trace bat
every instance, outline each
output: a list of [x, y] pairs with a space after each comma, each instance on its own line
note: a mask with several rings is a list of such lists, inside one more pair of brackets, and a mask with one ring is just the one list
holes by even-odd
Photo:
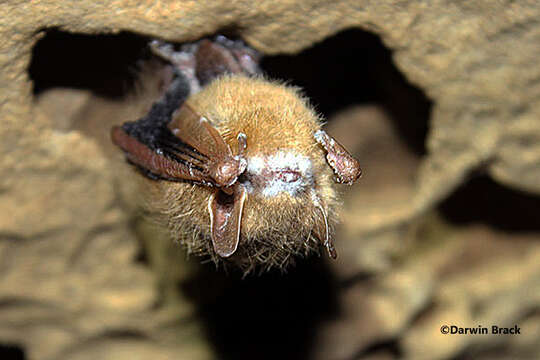
[[112, 141], [123, 151], [127, 160], [152, 182], [151, 199], [152, 208], [165, 216], [172, 234], [193, 254], [210, 257], [217, 263], [235, 263], [246, 273], [255, 269], [286, 268], [298, 256], [306, 256], [324, 247], [332, 259], [338, 257], [331, 236], [337, 220], [338, 203], [335, 183], [351, 185], [362, 175], [359, 163], [344, 147], [321, 128], [321, 119], [297, 89], [263, 77], [258, 66], [259, 54], [241, 42], [219, 36], [213, 40], [206, 39], [184, 46], [177, 52], [172, 45], [154, 41], [150, 45], [153, 52], [168, 62], [173, 69], [167, 90], [142, 119], [113, 127], [111, 133]]

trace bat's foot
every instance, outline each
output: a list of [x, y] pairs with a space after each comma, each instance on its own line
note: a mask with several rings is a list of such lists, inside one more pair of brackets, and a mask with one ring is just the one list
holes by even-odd
[[192, 43], [184, 44], [178, 50], [173, 44], [158, 40], [153, 40], [149, 43], [149, 47], [152, 53], [163, 60], [171, 64], [188, 79], [193, 93], [198, 92], [202, 86], [220, 76], [226, 74], [240, 74], [253, 75], [261, 73], [258, 63], [259, 63], [261, 56], [258, 52], [248, 47], [245, 43], [240, 40], [233, 40], [221, 35], [217, 35], [213, 40], [205, 39]]

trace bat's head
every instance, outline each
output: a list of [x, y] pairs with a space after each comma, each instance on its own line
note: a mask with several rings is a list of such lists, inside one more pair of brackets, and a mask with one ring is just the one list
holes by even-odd
[[259, 73], [256, 53], [240, 42], [217, 37], [214, 41], [203, 40], [174, 52], [170, 45], [157, 43], [152, 48], [156, 54], [176, 66], [167, 92], [154, 104], [146, 116], [136, 121], [113, 127], [111, 134], [113, 142], [124, 151], [127, 160], [138, 168], [145, 177], [154, 180], [150, 200], [156, 210], [164, 215], [173, 234], [192, 254], [211, 257], [216, 263], [235, 262], [247, 273], [255, 268], [285, 267], [297, 256], [306, 256], [324, 246], [333, 259], [336, 255], [331, 236], [333, 225], [337, 220], [336, 182], [351, 185], [360, 175], [360, 165], [338, 142], [321, 129], [321, 120], [297, 89], [259, 77], [242, 75]]
[[[304, 256], [319, 249], [320, 244], [325, 245], [331, 256], [336, 257], [331, 240], [332, 226], [336, 221], [337, 200], [332, 168], [327, 161], [328, 152], [315, 135], [322, 131], [320, 119], [296, 89], [262, 79], [236, 76], [218, 78], [188, 100], [189, 106], [207, 119], [217, 130], [231, 149], [242, 148], [238, 143], [239, 137], [244, 138], [246, 143], [243, 149], [238, 151], [247, 164], [233, 185], [238, 188], [236, 192], [222, 191], [216, 196], [211, 189], [203, 187], [189, 189], [201, 195], [197, 205], [184, 197], [174, 196], [170, 208], [177, 209], [175, 218], [181, 219], [178, 213], [196, 213], [200, 215], [182, 218], [182, 222], [193, 222], [189, 228], [195, 228], [204, 240], [196, 239], [188, 247], [204, 253], [200, 241], [204, 242], [209, 253], [216, 259], [227, 257], [249, 270], [257, 265], [285, 267], [296, 255]], [[234, 208], [241, 208], [238, 243], [234, 246], [215, 231], [225, 227], [225, 220], [235, 215]], [[209, 237], [214, 241], [213, 247], [209, 246]], [[233, 204], [242, 200], [241, 206]], [[340, 159], [340, 154], [333, 153]], [[200, 210], [194, 211], [194, 206]]]

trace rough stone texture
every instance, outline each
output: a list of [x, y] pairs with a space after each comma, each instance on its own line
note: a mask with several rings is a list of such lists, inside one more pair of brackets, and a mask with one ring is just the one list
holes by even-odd
[[[367, 175], [363, 183], [346, 193], [346, 214], [338, 249], [343, 255], [333, 269], [338, 278], [352, 278], [363, 271], [374, 275], [367, 282], [358, 280], [338, 293], [343, 313], [319, 329], [312, 354], [321, 359], [377, 358], [390, 359], [397, 357], [390, 347], [369, 348], [384, 341], [397, 344], [404, 358], [449, 359], [459, 355], [481, 358], [539, 358], [540, 255], [538, 226], [517, 233], [487, 225], [449, 225], [432, 211], [474, 172], [481, 169], [505, 186], [540, 195], [540, 28], [540, 4], [535, 1], [278, 1], [117, 1], [87, 2], [10, 0], [0, 3], [0, 267], [0, 342], [22, 345], [29, 359], [106, 358], [171, 358], [202, 359], [212, 357], [190, 302], [170, 284], [187, 277], [190, 265], [181, 265], [168, 272], [179, 259], [163, 260], [163, 255], [172, 253], [166, 239], [148, 241], [143, 225], [133, 226], [134, 192], [136, 188], [119, 156], [107, 149], [106, 133], [92, 134], [92, 118], [119, 123], [141, 112], [128, 104], [108, 101], [81, 90], [53, 89], [34, 100], [27, 71], [34, 46], [46, 29], [56, 28], [74, 33], [99, 34], [125, 31], [182, 42], [230, 28], [264, 54], [295, 53], [342, 30], [355, 26], [376, 33], [392, 52], [396, 67], [433, 101], [426, 157], [411, 155], [389, 124], [390, 120], [377, 106], [363, 107], [342, 116], [347, 126], [335, 119], [332, 130], [363, 158]], [[474, 336], [442, 336], [438, 329], [443, 324], [520, 326], [524, 334], [512, 337]], [[138, 249], [135, 233], [147, 243], [150, 268], [135, 260]], [[352, 125], [358, 130], [358, 138], [345, 139]]]

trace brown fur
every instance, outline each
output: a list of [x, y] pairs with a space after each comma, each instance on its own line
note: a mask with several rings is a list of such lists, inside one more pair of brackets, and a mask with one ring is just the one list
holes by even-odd
[[[248, 161], [251, 156], [275, 154], [279, 150], [292, 150], [311, 159], [315, 176], [315, 192], [326, 209], [331, 229], [336, 220], [337, 201], [332, 172], [325, 160], [325, 153], [312, 136], [321, 126], [320, 119], [296, 89], [262, 79], [239, 76], [227, 76], [215, 80], [198, 93], [189, 98], [188, 102], [196, 111], [210, 120], [219, 131], [235, 154], [237, 143], [236, 136], [240, 131], [247, 135], [248, 146], [245, 154]], [[268, 198], [255, 194], [250, 194], [245, 204], [241, 226], [241, 237], [237, 252], [227, 260], [236, 263], [247, 273], [256, 269], [266, 270], [272, 267], [286, 268], [298, 256], [305, 256], [318, 251], [321, 242], [313, 236], [315, 229], [324, 221], [319, 210], [314, 206], [310, 193], [294, 197], [284, 192], [275, 197]], [[209, 255], [214, 262], [219, 263], [222, 259], [214, 253], [210, 237], [210, 220], [207, 205], [213, 189], [185, 182], [161, 182], [153, 182], [151, 205], [154, 210], [164, 215], [174, 237], [186, 247], [189, 253], [201, 256]]]

